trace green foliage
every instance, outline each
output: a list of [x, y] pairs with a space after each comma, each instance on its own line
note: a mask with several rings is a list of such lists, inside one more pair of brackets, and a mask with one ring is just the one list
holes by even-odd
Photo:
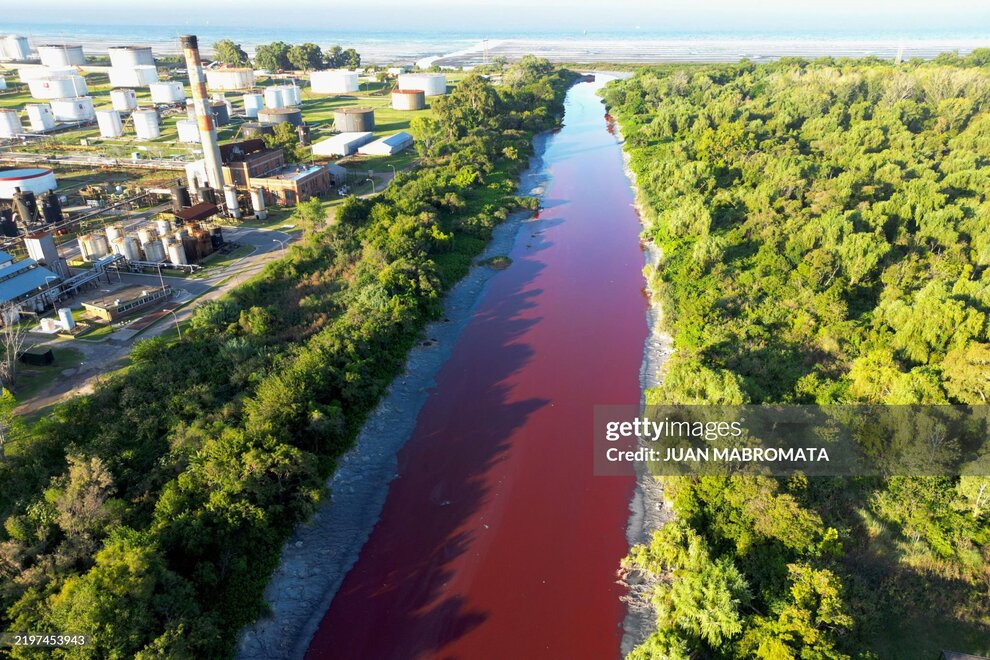
[[277, 41], [270, 44], [262, 44], [257, 46], [255, 50], [254, 64], [257, 68], [273, 72], [284, 70], [291, 68], [292, 64], [289, 59], [290, 46], [284, 42]]
[[303, 162], [309, 159], [309, 154], [305, 148], [301, 146], [299, 136], [295, 126], [288, 122], [282, 122], [274, 126], [273, 133], [264, 135], [263, 138], [267, 147], [275, 149], [281, 149], [284, 151], [286, 158], [289, 162]]
[[324, 68], [324, 59], [323, 54], [319, 47], [313, 43], [303, 43], [294, 45], [290, 48], [286, 56], [290, 64], [296, 69], [304, 71], [311, 70], [319, 70]]
[[[646, 393], [649, 403], [698, 404], [771, 403], [984, 404], [989, 393], [990, 207], [987, 173], [990, 130], [990, 77], [984, 52], [897, 65], [871, 60], [784, 60], [776, 63], [653, 67], [610, 85], [603, 91], [611, 113], [619, 118], [637, 182], [647, 235], [659, 245], [664, 260], [650, 276], [676, 347], [660, 387]], [[990, 545], [985, 457], [973, 457], [962, 479], [916, 477], [796, 484], [767, 479], [706, 477], [667, 480], [679, 518], [707, 544], [710, 562], [732, 562], [749, 588], [753, 611], [740, 613], [732, 603], [715, 604], [727, 618], [740, 616], [738, 632], [708, 639], [660, 609], [660, 630], [643, 648], [716, 657], [835, 658], [884, 647], [882, 628], [888, 618], [930, 618], [928, 602], [941, 602], [940, 615], [985, 632], [990, 621], [986, 595]], [[931, 462], [959, 454], [934, 426], [909, 430], [932, 439]], [[687, 552], [694, 536], [667, 539]], [[672, 568], [660, 565], [644, 569], [655, 578]], [[859, 593], [855, 609], [844, 598]]]
[[361, 55], [353, 48], [344, 49], [338, 45], [334, 45], [327, 50], [324, 54], [324, 61], [327, 68], [335, 69], [338, 68], [347, 68], [356, 69], [360, 67], [361, 63]]
[[241, 66], [249, 63], [249, 57], [240, 44], [235, 43], [229, 39], [221, 39], [213, 44], [214, 53], [216, 60], [228, 66]]

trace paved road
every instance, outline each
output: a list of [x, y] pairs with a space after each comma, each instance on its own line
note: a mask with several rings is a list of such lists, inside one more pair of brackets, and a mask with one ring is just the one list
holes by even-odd
[[136, 339], [145, 339], [176, 331], [175, 324], [187, 320], [199, 305], [218, 298], [231, 289], [259, 272], [267, 262], [278, 256], [282, 251], [281, 241], [287, 244], [300, 236], [277, 230], [252, 229], [224, 227], [225, 240], [255, 247], [254, 252], [225, 267], [207, 269], [197, 278], [161, 277], [157, 274], [124, 273], [111, 275], [110, 287], [119, 288], [120, 284], [130, 284], [156, 286], [163, 280], [176, 291], [176, 297], [164, 306], [166, 313], [158, 317], [151, 326], [139, 332], [125, 327], [115, 331], [104, 341], [61, 339], [37, 342], [56, 347], [70, 347], [84, 353], [83, 361], [77, 368], [69, 369], [51, 386], [18, 408], [16, 412], [23, 414], [38, 410], [76, 394], [90, 392], [101, 377], [117, 368], [129, 353]]

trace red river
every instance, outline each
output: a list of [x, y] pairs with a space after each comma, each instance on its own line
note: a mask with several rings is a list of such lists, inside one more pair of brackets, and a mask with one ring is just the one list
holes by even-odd
[[625, 610], [615, 572], [627, 549], [625, 534], [634, 479], [593, 476], [593, 407], [598, 404], [628, 404], [640, 401], [639, 373], [647, 331], [640, 226], [617, 140], [610, 131], [597, 91], [599, 82], [574, 85], [567, 96], [564, 126], [547, 140], [542, 162], [549, 177], [541, 197], [543, 208], [536, 220], [522, 224], [510, 253], [511, 265], [491, 278], [418, 417], [416, 429], [398, 456], [399, 475], [392, 483], [380, 520], [333, 600], [309, 648], [307, 658], [590, 658], [617, 658]]

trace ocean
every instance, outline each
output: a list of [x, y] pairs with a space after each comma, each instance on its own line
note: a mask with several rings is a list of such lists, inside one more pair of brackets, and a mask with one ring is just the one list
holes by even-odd
[[794, 55], [811, 57], [822, 56], [930, 57], [941, 52], [956, 51], [963, 53], [982, 47], [990, 47], [990, 34], [982, 30], [917, 29], [908, 31], [847, 30], [769, 31], [743, 30], [702, 31], [677, 30], [659, 31], [557, 31], [542, 29], [519, 31], [448, 30], [434, 31], [392, 29], [379, 31], [318, 28], [257, 27], [204, 25], [85, 25], [37, 22], [1, 24], [0, 31], [28, 36], [32, 46], [47, 43], [78, 43], [97, 55], [111, 45], [139, 43], [152, 46], [158, 54], [178, 53], [178, 35], [196, 33], [206, 53], [217, 39], [229, 38], [242, 45], [250, 54], [256, 45], [278, 40], [290, 43], [313, 42], [325, 47], [336, 44], [357, 49], [366, 63], [383, 63], [462, 66], [476, 64], [495, 56], [517, 57], [530, 52], [559, 61], [577, 62], [710, 61], [731, 61], [745, 58], [756, 60]]

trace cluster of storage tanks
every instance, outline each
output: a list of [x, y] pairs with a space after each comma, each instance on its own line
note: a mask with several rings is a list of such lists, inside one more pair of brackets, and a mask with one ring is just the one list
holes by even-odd
[[30, 56], [30, 50], [28, 40], [26, 37], [19, 35], [7, 35], [0, 38], [0, 59], [7, 61], [26, 61]]
[[136, 234], [127, 234], [120, 224], [108, 225], [103, 232], [95, 232], [80, 236], [78, 240], [83, 260], [96, 261], [112, 253], [121, 255], [129, 261], [139, 261], [184, 265], [201, 260], [214, 252], [223, 241], [220, 228], [208, 230], [198, 225], [188, 227], [174, 228], [168, 220], [159, 219], [138, 229]]

